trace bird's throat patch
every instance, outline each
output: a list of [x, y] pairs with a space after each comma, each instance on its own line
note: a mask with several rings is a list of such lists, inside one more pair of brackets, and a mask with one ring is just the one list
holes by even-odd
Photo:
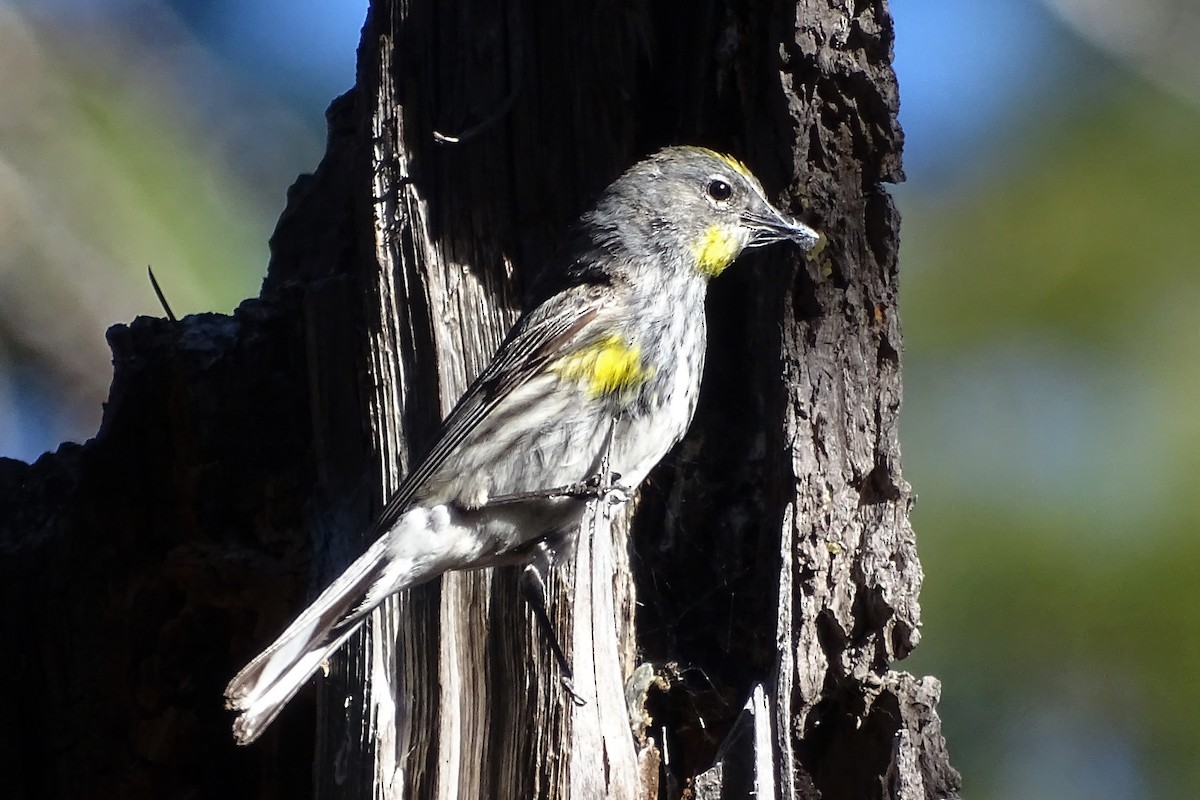
[[564, 379], [583, 382], [589, 394], [596, 396], [631, 393], [652, 377], [654, 369], [643, 364], [640, 347], [627, 343], [623, 337], [611, 335], [597, 341], [564, 358], [551, 368]]
[[740, 251], [740, 244], [735, 234], [727, 228], [713, 224], [704, 231], [694, 249], [697, 271], [709, 278], [719, 275], [731, 264]]

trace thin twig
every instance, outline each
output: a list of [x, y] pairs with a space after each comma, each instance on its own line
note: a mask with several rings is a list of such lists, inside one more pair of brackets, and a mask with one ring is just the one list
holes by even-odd
[[172, 322], [178, 322], [177, 318], [170, 307], [151, 268], [148, 264], [147, 268], [150, 281], [157, 297], [168, 319]]

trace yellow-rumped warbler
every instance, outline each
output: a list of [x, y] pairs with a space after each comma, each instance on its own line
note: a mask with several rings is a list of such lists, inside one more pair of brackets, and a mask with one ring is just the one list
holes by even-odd
[[[817, 232], [774, 209], [750, 170], [732, 157], [698, 147], [671, 147], [640, 161], [610, 185], [577, 223], [566, 249], [544, 274], [540, 303], [517, 322], [493, 359], [448, 416], [427, 453], [389, 501], [371, 532], [379, 537], [274, 642], [239, 673], [226, 688], [227, 707], [239, 712], [233, 731], [238, 743], [251, 743], [302, 685], [387, 596], [451, 570], [526, 563], [521, 587], [547, 627], [539, 570], [548, 569], [557, 546], [572, 542], [588, 498], [623, 499], [683, 435], [696, 407], [706, 347], [704, 300], [709, 280], [724, 271], [744, 249], [787, 239], [809, 250], [818, 240]], [[556, 656], [569, 674], [557, 642], [552, 642]]]

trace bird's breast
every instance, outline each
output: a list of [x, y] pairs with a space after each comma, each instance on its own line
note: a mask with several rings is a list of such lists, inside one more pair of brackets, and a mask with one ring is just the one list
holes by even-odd
[[635, 394], [612, 408], [614, 423], [610, 459], [613, 470], [622, 473], [621, 482], [631, 486], [640, 483], [650, 471], [683, 436], [691, 422], [697, 403], [703, 370], [706, 340], [704, 320], [702, 316], [684, 323], [677, 321], [678, 329], [659, 332], [648, 349], [648, 358], [654, 373]]

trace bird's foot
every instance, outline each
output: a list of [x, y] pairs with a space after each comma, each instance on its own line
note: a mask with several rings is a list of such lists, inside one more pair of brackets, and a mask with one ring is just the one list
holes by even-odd
[[601, 501], [610, 505], [618, 505], [629, 501], [633, 494], [634, 488], [619, 482], [620, 473], [610, 472], [605, 475], [595, 474], [585, 480], [549, 489], [488, 497], [487, 506], [503, 505], [542, 499], [551, 499], [567, 497]]

